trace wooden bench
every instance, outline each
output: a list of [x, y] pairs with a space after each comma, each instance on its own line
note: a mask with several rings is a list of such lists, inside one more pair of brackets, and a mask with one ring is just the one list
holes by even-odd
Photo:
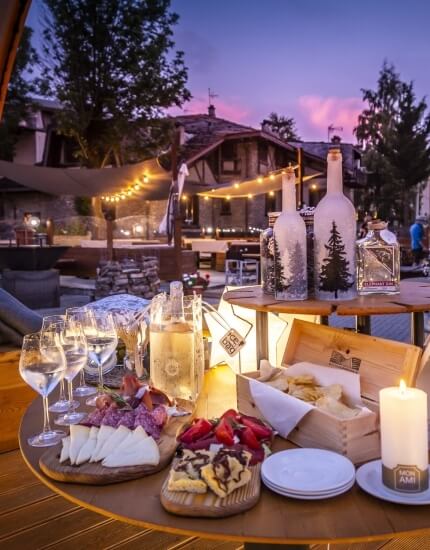
[[36, 397], [36, 393], [23, 381], [19, 373], [19, 365], [20, 349], [12, 346], [0, 345], [0, 453], [12, 450], [18, 448], [18, 429], [20, 424], [21, 418], [29, 403]]

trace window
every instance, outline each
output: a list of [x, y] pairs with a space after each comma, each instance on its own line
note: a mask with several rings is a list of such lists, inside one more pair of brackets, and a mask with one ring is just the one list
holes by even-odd
[[225, 141], [221, 146], [221, 172], [224, 174], [236, 174], [240, 173], [241, 167], [241, 163], [239, 157], [238, 159], [237, 144], [233, 141]]
[[269, 212], [276, 212], [276, 193], [272, 193], [274, 194], [266, 194], [265, 201], [265, 215], [267, 216]]
[[221, 206], [220, 215], [224, 216], [231, 215], [231, 201], [226, 199], [221, 199]]

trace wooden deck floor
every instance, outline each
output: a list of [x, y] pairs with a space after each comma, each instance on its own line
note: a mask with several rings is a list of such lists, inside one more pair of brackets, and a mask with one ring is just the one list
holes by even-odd
[[[188, 537], [151, 530], [143, 530], [137, 527], [109, 519], [79, 507], [56, 495], [37, 480], [24, 464], [18, 450], [0, 455], [0, 549], [17, 550], [31, 550], [48, 549], [75, 550], [81, 548], [90, 548], [98, 550], [239, 550], [244, 548], [238, 543], [214, 541], [193, 537]], [[430, 550], [430, 537], [404, 540], [377, 543], [330, 545], [330, 550]], [[317, 545], [312, 550], [326, 550], [326, 545]]]

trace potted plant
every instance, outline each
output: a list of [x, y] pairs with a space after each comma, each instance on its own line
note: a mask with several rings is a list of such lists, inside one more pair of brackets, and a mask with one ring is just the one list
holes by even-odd
[[183, 286], [185, 295], [191, 295], [195, 293], [201, 295], [203, 294], [204, 290], [208, 287], [210, 279], [209, 273], [202, 277], [199, 272], [189, 274], [184, 274], [182, 278]]

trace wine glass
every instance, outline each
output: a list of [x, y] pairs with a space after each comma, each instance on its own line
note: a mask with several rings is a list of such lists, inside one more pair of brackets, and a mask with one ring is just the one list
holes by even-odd
[[[80, 324], [82, 327], [82, 320], [88, 315], [90, 310], [85, 307], [74, 307], [66, 309], [66, 319], [71, 320], [75, 322], [75, 324]], [[74, 394], [80, 397], [84, 397], [95, 394], [97, 390], [93, 387], [86, 384], [85, 379], [85, 369], [83, 368], [80, 372], [79, 386], [74, 389]]]
[[66, 370], [64, 376], [68, 383], [69, 404], [69, 408], [66, 414], [59, 416], [54, 423], [65, 426], [78, 423], [84, 419], [88, 414], [74, 411], [76, 401], [73, 401], [73, 380], [76, 376], [85, 366], [88, 360], [88, 348], [85, 336], [80, 324], [76, 324], [72, 321], [65, 321], [50, 325], [50, 329], [57, 332], [65, 354], [66, 364]]
[[42, 396], [43, 402], [43, 431], [39, 434], [28, 439], [29, 445], [36, 447], [43, 447], [52, 446], [60, 442], [65, 433], [61, 431], [51, 429], [49, 419], [48, 400], [48, 396], [58, 384], [63, 377], [65, 372], [65, 357], [61, 345], [58, 340], [42, 341], [40, 332], [24, 336], [19, 364], [19, 368], [20, 374], [24, 381]]
[[95, 363], [98, 369], [99, 381], [97, 394], [86, 401], [87, 404], [92, 406], [96, 404], [97, 397], [103, 393], [103, 366], [108, 360], [116, 349], [118, 343], [118, 339], [112, 314], [104, 311], [90, 311], [81, 322], [88, 346], [88, 351], [89, 359]]
[[[68, 401], [66, 397], [64, 379], [61, 379], [60, 384], [60, 388], [59, 399], [49, 407], [50, 412], [63, 413], [68, 410]], [[64, 321], [65, 317], [61, 315], [51, 315], [43, 317], [42, 326], [41, 332], [42, 331], [46, 330], [51, 323], [55, 323], [59, 322]]]

